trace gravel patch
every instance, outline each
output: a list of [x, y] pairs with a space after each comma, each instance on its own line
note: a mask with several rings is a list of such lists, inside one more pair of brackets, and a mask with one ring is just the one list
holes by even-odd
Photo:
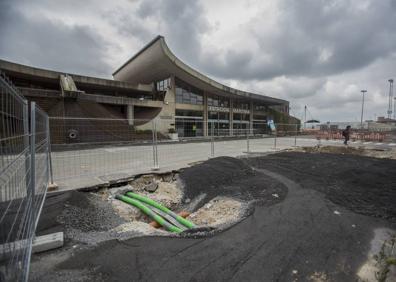
[[247, 205], [239, 201], [235, 200], [231, 198], [223, 197], [216, 197], [210, 201], [194, 213], [190, 214], [187, 219], [191, 220], [193, 222], [198, 226], [203, 227], [216, 227], [233, 224], [233, 223], [238, 222], [241, 218]]

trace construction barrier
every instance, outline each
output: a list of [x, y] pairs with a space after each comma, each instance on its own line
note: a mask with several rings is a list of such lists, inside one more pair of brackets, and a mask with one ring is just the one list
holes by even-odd
[[[365, 141], [378, 142], [382, 142], [387, 138], [387, 134], [382, 132], [355, 132], [357, 133], [352, 133], [350, 136], [350, 140], [355, 141]], [[345, 138], [342, 135], [342, 131], [335, 132], [321, 131], [320, 131], [315, 134], [316, 139], [329, 140], [341, 140]]]

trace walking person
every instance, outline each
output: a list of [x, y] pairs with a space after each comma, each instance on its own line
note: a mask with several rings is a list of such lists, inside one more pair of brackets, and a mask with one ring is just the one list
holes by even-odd
[[351, 128], [351, 126], [349, 125], [342, 131], [342, 135], [344, 138], [344, 145], [348, 145], [348, 142], [350, 138]]

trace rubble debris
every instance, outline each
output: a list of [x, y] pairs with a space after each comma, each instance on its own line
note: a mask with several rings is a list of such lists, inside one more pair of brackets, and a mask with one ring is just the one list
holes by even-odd
[[243, 211], [246, 206], [240, 201], [231, 198], [225, 197], [216, 197], [208, 203], [198, 210], [186, 218], [190, 220], [199, 226], [204, 226], [218, 227], [222, 225], [229, 224], [236, 222], [240, 219], [241, 214], [243, 214]]
[[148, 192], [152, 193], [156, 191], [158, 187], [158, 183], [154, 182], [152, 182], [150, 183], [144, 187], [144, 190]]

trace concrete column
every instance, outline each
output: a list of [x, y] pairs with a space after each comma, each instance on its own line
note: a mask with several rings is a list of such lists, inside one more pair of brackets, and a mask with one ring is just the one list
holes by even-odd
[[249, 122], [250, 130], [250, 134], [254, 133], [253, 132], [253, 123], [254, 115], [253, 111], [254, 111], [253, 101], [250, 101], [250, 124]]
[[233, 100], [234, 99], [230, 98], [230, 102], [229, 109], [230, 109], [229, 114], [229, 124], [230, 132], [230, 136], [233, 136]]
[[204, 137], [207, 137], [208, 135], [208, 109], [207, 94], [208, 93], [204, 92], [203, 101], [203, 129]]
[[127, 105], [127, 114], [128, 124], [130, 125], [134, 125], [134, 105]]

